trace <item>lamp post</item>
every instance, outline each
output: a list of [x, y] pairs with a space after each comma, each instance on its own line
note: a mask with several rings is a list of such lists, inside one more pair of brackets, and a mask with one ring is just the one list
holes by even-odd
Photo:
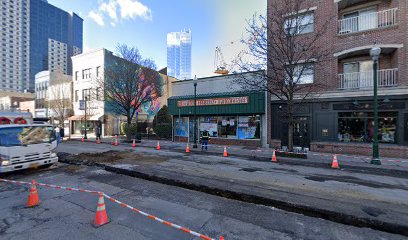
[[84, 97], [85, 103], [84, 101], [85, 115], [85, 122], [84, 135], [84, 139], [87, 139], [87, 96]]
[[374, 115], [374, 123], [373, 150], [373, 156], [371, 162], [371, 164], [381, 165], [381, 161], [379, 160], [379, 156], [378, 135], [378, 99], [377, 95], [378, 81], [378, 71], [377, 73], [378, 66], [378, 62], [381, 51], [381, 48], [377, 47], [373, 47], [370, 51], [370, 56], [371, 56], [373, 60], [374, 82], [374, 101], [373, 105]]
[[197, 136], [196, 138], [197, 130], [197, 117], [196, 119], [197, 111], [197, 98], [196, 100], [197, 79], [195, 75], [194, 80], [194, 131], [193, 135], [194, 141], [193, 148], [197, 148]]

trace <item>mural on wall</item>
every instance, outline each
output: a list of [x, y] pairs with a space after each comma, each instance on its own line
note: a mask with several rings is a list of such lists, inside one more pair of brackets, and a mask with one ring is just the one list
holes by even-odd
[[[135, 116], [136, 120], [141, 114], [146, 115], [149, 122], [153, 121], [154, 117], [160, 109], [161, 105], [160, 96], [162, 95], [163, 77], [159, 74], [154, 74], [154, 77], [158, 78], [157, 84], [161, 87], [159, 89], [153, 85], [156, 83], [150, 83], [151, 86], [146, 87], [144, 90], [144, 94], [152, 92], [150, 98], [149, 96], [150, 101], [142, 103], [140, 107], [136, 111]], [[114, 103], [107, 100], [105, 106], [105, 112], [112, 114], [116, 112], [114, 108], [119, 107]], [[147, 75], [152, 76], [152, 74], [148, 72], [154, 70], [149, 69], [145, 75], [144, 70], [139, 76], [141, 82], [149, 81], [145, 76]], [[150, 91], [151, 89], [155, 89], [155, 91]], [[143, 97], [146, 95], [142, 95]], [[132, 104], [136, 104], [136, 102]]]
[[[157, 94], [159, 93], [154, 92], [152, 98], [153, 99], [151, 102], [147, 102], [143, 104], [142, 105], [137, 111], [138, 115], [141, 114], [145, 114], [147, 115], [147, 119], [149, 122], [153, 121], [155, 115], [157, 114], [161, 107], [161, 103], [160, 98], [161, 94], [159, 95]], [[160, 74], [159, 76], [159, 82], [162, 87], [163, 87], [163, 78]], [[141, 76], [144, 77], [144, 75]]]

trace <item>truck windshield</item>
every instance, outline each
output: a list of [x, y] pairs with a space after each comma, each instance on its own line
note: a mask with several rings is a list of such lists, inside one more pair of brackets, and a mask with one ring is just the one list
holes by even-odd
[[55, 132], [52, 127], [48, 126], [29, 126], [27, 127], [14, 127], [0, 128], [0, 146], [24, 146], [33, 144], [50, 143], [56, 140]]

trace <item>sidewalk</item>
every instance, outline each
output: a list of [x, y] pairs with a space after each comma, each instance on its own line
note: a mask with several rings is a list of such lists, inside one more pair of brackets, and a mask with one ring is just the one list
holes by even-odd
[[[386, 158], [380, 158], [382, 165], [380, 166], [370, 164], [370, 157], [364, 156], [355, 156], [338, 154], [337, 158], [341, 167], [361, 167], [373, 169], [382, 169], [403, 170], [408, 171], [408, 159]], [[226, 146], [229, 156], [244, 157], [249, 160], [260, 161], [271, 161], [273, 148], [264, 148], [245, 146]], [[308, 159], [278, 157], [278, 161], [282, 161], [293, 164], [309, 165], [325, 167], [329, 166], [332, 162], [333, 154], [327, 153], [308, 152]], [[196, 150], [190, 142], [190, 151], [195, 154], [200, 154], [204, 153], [216, 156], [222, 156], [223, 154], [224, 146], [220, 145], [210, 144], [208, 147], [208, 151], [202, 151], [200, 144]], [[185, 152], [185, 150], [187, 143], [175, 142], [164, 140], [160, 140], [159, 142], [162, 149], [166, 149], [179, 152]], [[143, 139], [140, 143], [136, 143], [137, 146], [155, 148], [157, 144], [158, 140], [149, 140]], [[111, 144], [114, 137], [102, 138], [101, 143]], [[119, 138], [120, 145], [131, 146], [131, 143], [123, 143], [124, 138]], [[91, 138], [86, 141], [96, 142], [96, 138]], [[71, 140], [82, 140], [79, 138], [71, 138]]]

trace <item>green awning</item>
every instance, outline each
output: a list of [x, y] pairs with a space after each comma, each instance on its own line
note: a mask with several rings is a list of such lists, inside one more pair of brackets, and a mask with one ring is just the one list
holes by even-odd
[[[198, 104], [197, 105], [197, 115], [235, 115], [246, 114], [250, 115], [255, 114], [261, 114], [265, 113], [265, 92], [228, 92], [226, 93], [213, 93], [197, 95]], [[194, 115], [194, 107], [193, 103], [194, 99], [194, 95], [189, 95], [187, 96], [182, 96], [170, 97], [168, 100], [169, 111], [171, 115]]]

